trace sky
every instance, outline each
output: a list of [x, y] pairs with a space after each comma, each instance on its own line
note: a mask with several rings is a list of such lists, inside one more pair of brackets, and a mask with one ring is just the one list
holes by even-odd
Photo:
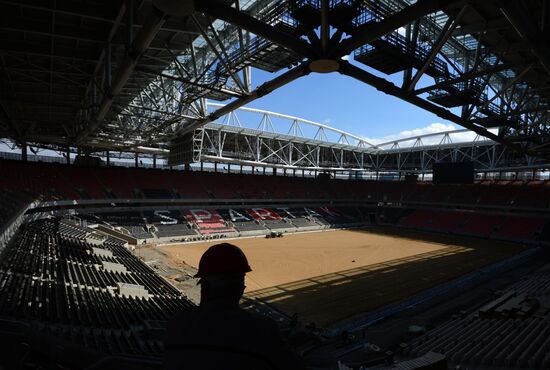
[[[374, 142], [388, 141], [392, 139], [463, 128], [451, 122], [443, 120], [435, 115], [395, 97], [384, 94], [370, 86], [349, 77], [336, 73], [324, 74], [312, 73], [282, 87], [259, 99], [246, 106], [250, 107], [267, 110], [299, 117], [328, 125], [368, 139]], [[252, 72], [252, 84], [256, 86], [275, 77], [275, 74], [255, 69]], [[401, 75], [396, 74], [391, 76], [383, 76], [396, 84], [400, 84]]]

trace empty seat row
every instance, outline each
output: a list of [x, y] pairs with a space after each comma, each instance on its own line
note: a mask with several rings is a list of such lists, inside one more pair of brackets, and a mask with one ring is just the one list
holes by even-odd
[[[2, 253], [0, 260], [0, 315], [21, 319], [43, 322], [54, 325], [73, 325], [96, 328], [129, 330], [143, 325], [146, 320], [167, 320], [177, 312], [187, 309], [193, 305], [181, 293], [125, 248], [123, 242], [107, 239], [103, 246], [113, 251], [113, 256], [96, 256], [91, 251], [94, 246], [76, 238], [65, 239], [59, 236], [59, 225], [64, 223], [56, 219], [44, 219], [27, 224], [19, 230], [12, 242]], [[139, 298], [119, 295], [117, 288], [118, 283], [129, 283], [143, 286], [148, 292], [148, 297]], [[128, 272], [110, 271], [103, 268], [102, 263], [107, 259], [122, 266]], [[84, 235], [89, 231], [81, 227]], [[70, 227], [76, 229], [81, 228], [76, 225]]]
[[[548, 369], [550, 364], [550, 312], [543, 305], [550, 297], [550, 273], [546, 268], [529, 274], [500, 293], [498, 297], [480, 307], [477, 312], [466, 315], [455, 315], [448, 321], [411, 341], [405, 350], [405, 354], [414, 357], [433, 351], [446, 355], [450, 363], [456, 366], [489, 367], [493, 368], [512, 369], [524, 368], [535, 369]], [[543, 302], [540, 306], [537, 302]]]
[[18, 161], [0, 160], [0, 171], [14, 175], [4, 177], [0, 183], [0, 188], [4, 188], [19, 197], [35, 199], [41, 197], [46, 200], [76, 199], [83, 198], [127, 198], [144, 197], [155, 198], [232, 199], [236, 198], [259, 199], [355, 199], [394, 202], [411, 202], [491, 205], [505, 207], [515, 206], [538, 208], [548, 208], [550, 204], [548, 181], [481, 181], [471, 185], [435, 185], [426, 182], [412, 183], [400, 181], [377, 181], [303, 178], [297, 177], [195, 172], [168, 170], [113, 167], [83, 168], [58, 164], [40, 163], [27, 163]]

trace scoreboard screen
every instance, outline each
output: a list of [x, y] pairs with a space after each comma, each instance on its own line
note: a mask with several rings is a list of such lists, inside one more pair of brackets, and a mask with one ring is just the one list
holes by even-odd
[[474, 166], [473, 162], [442, 162], [433, 164], [433, 184], [473, 184], [474, 180]]

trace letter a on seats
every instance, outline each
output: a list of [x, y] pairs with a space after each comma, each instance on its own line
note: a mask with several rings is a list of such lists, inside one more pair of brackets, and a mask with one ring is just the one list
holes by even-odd
[[304, 211], [310, 216], [319, 216], [320, 218], [320, 214], [308, 208], [304, 208]]
[[229, 209], [228, 212], [232, 222], [241, 220], [248, 221], [250, 220], [250, 219], [238, 212], [232, 209]]
[[281, 210], [287, 214], [291, 218], [296, 218], [289, 210], [289, 208], [285, 208], [287, 207], [283, 208], [277, 208], [277, 210]]

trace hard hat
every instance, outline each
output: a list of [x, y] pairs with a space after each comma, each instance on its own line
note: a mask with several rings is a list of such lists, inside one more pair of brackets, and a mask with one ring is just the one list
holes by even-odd
[[252, 271], [249, 265], [246, 257], [240, 248], [230, 243], [221, 243], [212, 246], [203, 254], [200, 260], [198, 272], [195, 276], [201, 278], [211, 276], [242, 274]]

